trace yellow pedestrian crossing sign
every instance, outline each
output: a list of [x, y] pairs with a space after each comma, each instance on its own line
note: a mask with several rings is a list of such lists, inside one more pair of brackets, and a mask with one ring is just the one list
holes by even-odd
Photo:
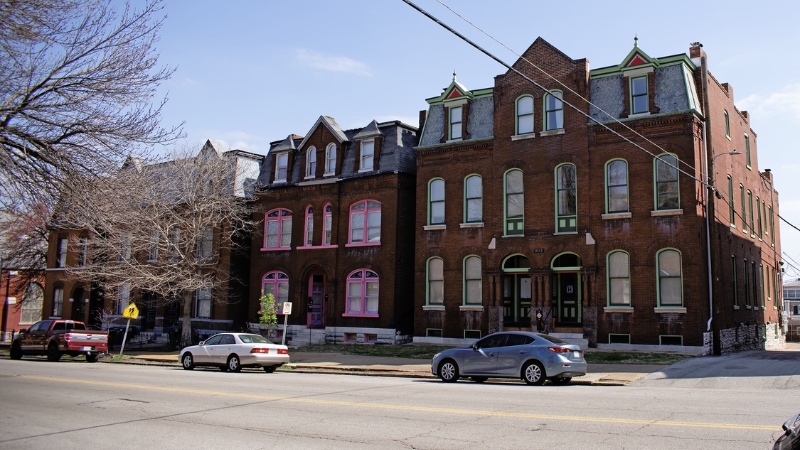
[[136, 307], [135, 303], [131, 302], [124, 310], [123, 313], [123, 317], [127, 318], [136, 319], [138, 318], [139, 312], [138, 308]]

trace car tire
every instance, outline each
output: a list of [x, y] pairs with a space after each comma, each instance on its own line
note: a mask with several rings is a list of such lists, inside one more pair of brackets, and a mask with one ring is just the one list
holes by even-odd
[[546, 375], [543, 366], [539, 362], [535, 361], [531, 361], [524, 365], [522, 372], [522, 377], [525, 382], [529, 385], [542, 385], [546, 379]]
[[440, 363], [438, 370], [438, 374], [441, 380], [448, 383], [456, 382], [459, 378], [459, 372], [458, 367], [456, 362], [450, 359], [447, 359]]
[[241, 366], [241, 362], [237, 354], [233, 354], [228, 357], [226, 368], [230, 371], [233, 372], [240, 372], [242, 367]]
[[561, 386], [562, 385], [566, 385], [570, 383], [572, 378], [570, 377], [554, 377], [556, 378], [551, 378], [551, 381], [553, 385], [557, 385]]
[[14, 342], [16, 343], [13, 343], [10, 349], [9, 355], [10, 359], [16, 360], [20, 360], [22, 358], [23, 354], [20, 343], [18, 342]]
[[487, 377], [477, 376], [479, 377], [471, 377], [472, 380], [476, 383], [483, 383], [489, 378]]
[[263, 368], [266, 373], [273, 373], [276, 371], [277, 367], [278, 366], [264, 366]]
[[195, 366], [192, 354], [187, 352], [183, 356], [181, 360], [181, 364], [184, 370], [193, 370]]
[[62, 355], [58, 348], [57, 344], [54, 342], [48, 345], [47, 356], [48, 361], [54, 362], [58, 362], [61, 358]]
[[86, 356], [86, 361], [89, 363], [94, 363], [98, 361], [99, 357], [99, 353], [87, 353]]

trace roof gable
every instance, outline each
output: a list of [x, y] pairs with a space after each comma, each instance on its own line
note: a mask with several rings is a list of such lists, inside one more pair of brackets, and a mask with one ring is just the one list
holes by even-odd
[[341, 128], [332, 117], [322, 115], [319, 118], [311, 128], [297, 148], [299, 150], [301, 150], [319, 126], [324, 126], [328, 129], [338, 142], [339, 145], [349, 140]]

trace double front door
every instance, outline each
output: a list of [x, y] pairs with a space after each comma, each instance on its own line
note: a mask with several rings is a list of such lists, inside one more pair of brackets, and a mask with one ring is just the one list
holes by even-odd
[[580, 273], [558, 273], [553, 276], [554, 282], [555, 302], [557, 309], [557, 323], [560, 325], [579, 325], [581, 322], [581, 299]]

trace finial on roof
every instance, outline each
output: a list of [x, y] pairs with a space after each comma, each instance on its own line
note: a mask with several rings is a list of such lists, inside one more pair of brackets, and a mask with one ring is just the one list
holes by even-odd
[[453, 77], [453, 82], [457, 81], [456, 80], [456, 72], [454, 68]]
[[638, 37], [639, 36], [635, 35], [634, 40], [634, 47], [638, 47]]

